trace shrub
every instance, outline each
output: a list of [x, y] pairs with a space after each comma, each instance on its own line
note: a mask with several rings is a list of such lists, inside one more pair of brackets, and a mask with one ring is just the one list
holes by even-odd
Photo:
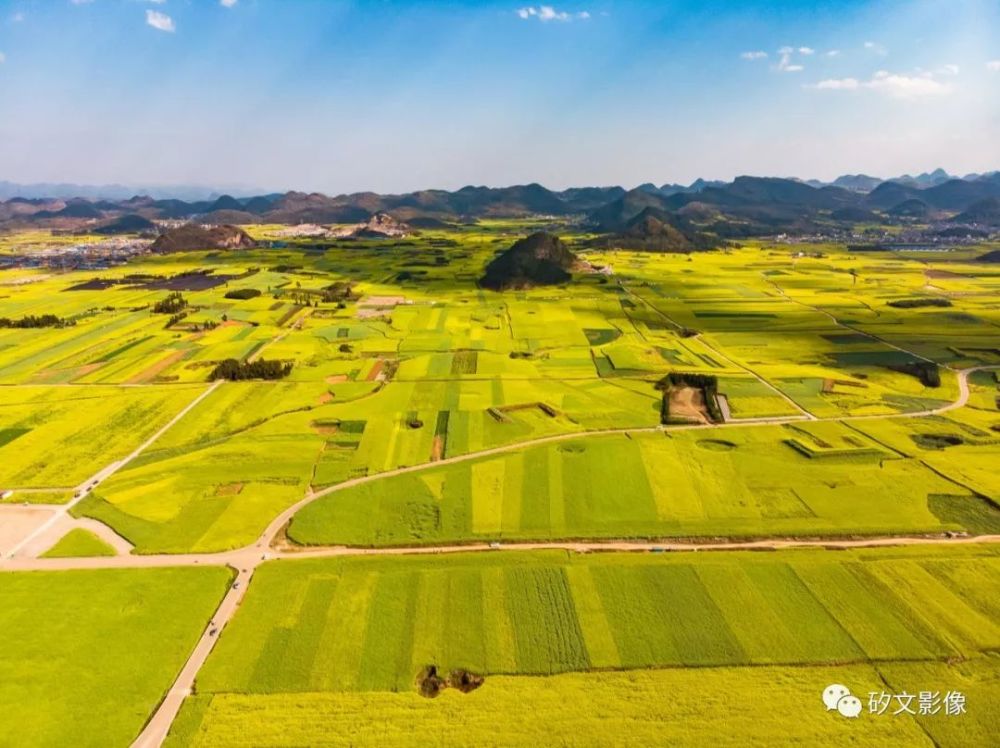
[[253, 288], [244, 288], [242, 289], [235, 289], [225, 293], [225, 299], [246, 300], [261, 296], [261, 291]]

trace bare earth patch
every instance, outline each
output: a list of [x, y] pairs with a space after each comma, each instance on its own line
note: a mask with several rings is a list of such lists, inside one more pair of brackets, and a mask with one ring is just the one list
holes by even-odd
[[434, 437], [430, 459], [432, 462], [441, 460], [444, 453], [444, 440], [442, 436], [438, 435]]
[[675, 387], [670, 391], [669, 410], [670, 416], [700, 423], [709, 423], [710, 421], [704, 399], [704, 394], [700, 388], [688, 387]]
[[154, 364], [138, 374], [130, 378], [127, 382], [129, 384], [140, 384], [149, 382], [162, 372], [169, 368], [184, 358], [188, 351], [184, 350], [178, 350], [158, 361]]

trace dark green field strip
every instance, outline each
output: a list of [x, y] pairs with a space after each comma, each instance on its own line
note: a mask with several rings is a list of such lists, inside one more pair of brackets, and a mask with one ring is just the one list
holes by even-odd
[[1000, 629], [991, 616], [1000, 582], [1000, 558], [991, 550], [972, 548], [954, 551], [798, 552], [649, 556], [626, 555], [572, 556], [557, 552], [295, 561], [263, 566], [234, 622], [226, 631], [198, 682], [200, 691], [298, 692], [328, 690], [411, 690], [422, 668], [434, 664], [442, 673], [459, 668], [482, 674], [548, 674], [611, 667], [625, 668], [826, 663], [950, 659], [1000, 648]]
[[520, 669], [526, 672], [558, 672], [588, 668], [589, 662], [567, 577], [563, 569], [556, 567], [523, 567], [507, 570], [506, 575], [508, 597], [507, 614], [510, 618], [517, 645], [517, 659]]
[[118, 356], [139, 345], [153, 338], [150, 334], [130, 341], [113, 350], [106, 353], [95, 359], [95, 363], [105, 363], [114, 359]]

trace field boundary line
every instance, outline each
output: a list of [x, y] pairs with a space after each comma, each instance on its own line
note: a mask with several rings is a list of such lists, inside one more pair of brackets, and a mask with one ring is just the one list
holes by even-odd
[[19, 542], [8, 552], [7, 557], [12, 558], [27, 545], [48, 530], [58, 521], [69, 514], [70, 510], [86, 498], [92, 490], [135, 459], [222, 384], [224, 380], [216, 380], [151, 436], [125, 457], [106, 466], [77, 486], [75, 490], [77, 495], [67, 503], [61, 505], [46, 522], [40, 525]]

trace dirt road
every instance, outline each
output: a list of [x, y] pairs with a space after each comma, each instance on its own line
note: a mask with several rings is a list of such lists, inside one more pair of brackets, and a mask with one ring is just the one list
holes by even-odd
[[125, 457], [106, 466], [75, 488], [74, 498], [66, 504], [60, 505], [49, 519], [37, 527], [9, 550], [5, 556], [14, 557], [26, 546], [47, 531], [62, 519], [68, 516], [71, 509], [81, 502], [91, 491], [137, 457], [223, 383], [218, 379], [202, 392], [162, 427]]

